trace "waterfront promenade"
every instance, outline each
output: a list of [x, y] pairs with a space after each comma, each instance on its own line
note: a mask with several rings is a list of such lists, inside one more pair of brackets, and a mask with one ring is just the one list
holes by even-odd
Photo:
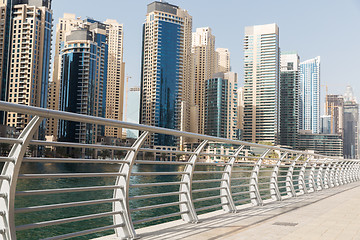
[[[266, 204], [261, 207], [256, 207], [242, 206], [237, 213], [224, 213], [220, 211], [210, 213], [199, 216], [201, 223], [195, 224], [185, 224], [181, 220], [136, 230], [141, 239], [153, 240], [178, 239], [214, 240], [219, 239], [233, 240], [242, 239], [272, 239], [292, 239], [290, 240], [303, 239], [309, 240], [322, 239], [326, 240], [337, 239], [345, 240], [350, 239], [360, 239], [360, 229], [359, 225], [360, 221], [360, 182], [356, 182], [350, 184], [328, 189], [318, 192], [288, 199], [281, 202], [274, 202]], [[114, 235], [105, 237], [99, 238], [96, 240], [106, 240], [115, 239]]]

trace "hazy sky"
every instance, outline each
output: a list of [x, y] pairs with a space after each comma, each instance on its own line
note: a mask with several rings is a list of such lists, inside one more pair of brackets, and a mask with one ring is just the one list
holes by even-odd
[[[343, 93], [347, 84], [352, 85], [356, 96], [360, 101], [360, 79], [359, 75], [360, 63], [360, 0], [277, 0], [273, 1], [263, 0], [242, 1], [238, 0], [173, 0], [168, 2], [187, 10], [193, 18], [193, 31], [198, 27], [210, 26], [216, 38], [216, 47], [229, 48], [231, 55], [231, 70], [238, 73], [240, 86], [243, 86], [243, 48], [244, 26], [277, 23], [280, 29], [280, 47], [282, 51], [297, 51], [302, 61], [317, 56], [321, 56], [321, 85], [328, 85], [329, 94]], [[57, 24], [59, 18], [66, 12], [75, 14], [83, 18], [87, 16], [98, 20], [115, 19], [120, 23], [124, 23], [124, 60], [126, 64], [126, 74], [132, 77], [130, 86], [139, 85], [141, 73], [141, 60], [142, 26], [145, 19], [147, 5], [153, 1], [147, 0], [53, 0], [54, 24]], [[322, 100], [325, 94], [325, 87], [322, 87]]]

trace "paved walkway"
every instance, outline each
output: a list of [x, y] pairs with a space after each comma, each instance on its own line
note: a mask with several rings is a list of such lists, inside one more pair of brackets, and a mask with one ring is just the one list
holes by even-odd
[[[276, 239], [293, 240], [300, 239], [313, 240], [322, 239], [326, 240], [337, 239], [345, 240], [350, 239], [360, 239], [360, 182], [351, 184], [301, 196], [296, 198], [288, 199], [281, 202], [268, 203], [261, 207], [246, 208], [246, 205], [237, 213], [229, 214], [219, 211], [212, 213], [200, 215], [201, 223], [195, 224], [186, 224], [181, 221], [176, 221], [136, 230], [142, 239], [151, 240], [168, 240], [172, 239], [201, 240], [215, 240], [220, 239], [233, 240], [244, 239], [259, 240], [272, 240]], [[116, 239], [110, 236], [98, 239], [104, 240]]]

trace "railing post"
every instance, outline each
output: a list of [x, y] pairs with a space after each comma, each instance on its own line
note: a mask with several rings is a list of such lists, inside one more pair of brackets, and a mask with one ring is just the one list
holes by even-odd
[[243, 149], [245, 145], [241, 145], [235, 152], [233, 157], [229, 160], [228, 165], [225, 165], [225, 170], [224, 168], [225, 174], [224, 172], [222, 176], [221, 187], [225, 187], [220, 190], [220, 195], [224, 195], [221, 199], [221, 204], [226, 204], [221, 207], [225, 210], [223, 211], [232, 212], [236, 212], [237, 210], [232, 197], [231, 182], [231, 177], [234, 164], [237, 158]]
[[198, 218], [194, 205], [192, 197], [192, 186], [193, 174], [195, 167], [196, 162], [200, 153], [206, 145], [208, 141], [204, 140], [196, 149], [194, 154], [190, 157], [188, 162], [184, 170], [185, 174], [183, 174], [181, 182], [180, 189], [179, 201], [184, 203], [180, 203], [180, 212], [184, 212], [181, 216], [184, 221], [191, 223], [196, 223], [199, 221]]
[[122, 213], [114, 215], [113, 220], [114, 224], [117, 225], [121, 224], [121, 227], [115, 228], [115, 232], [117, 236], [123, 239], [133, 239], [137, 238], [137, 236], [133, 224], [130, 212], [129, 202], [129, 198], [130, 178], [133, 166], [137, 156], [139, 149], [145, 141], [149, 133], [150, 132], [143, 132], [140, 137], [136, 140], [132, 146], [133, 149], [128, 151], [124, 159], [127, 163], [122, 164], [119, 171], [122, 175], [117, 178], [115, 184], [118, 188], [114, 190], [113, 199], [121, 199], [113, 203], [113, 211], [115, 212], [119, 211]]
[[357, 161], [355, 171], [354, 173], [355, 177], [355, 181], [358, 181], [359, 179], [359, 164]]
[[288, 154], [288, 152], [284, 152], [283, 154], [277, 162], [273, 169], [270, 181], [270, 190], [271, 196], [273, 200], [281, 201], [282, 199], [278, 184], [278, 180], [279, 169], [282, 161]]
[[296, 163], [300, 158], [303, 155], [301, 154], [297, 156], [294, 161], [293, 161], [288, 169], [286, 179], [286, 191], [288, 196], [292, 197], [296, 197], [296, 193], [294, 188], [293, 179], [293, 175], [294, 167]]
[[272, 149], [267, 149], [261, 156], [257, 162], [256, 163], [252, 171], [250, 179], [250, 188], [249, 186], [250, 192], [250, 196], [252, 204], [256, 206], [260, 206], [263, 205], [259, 189], [258, 181], [258, 177], [261, 165], [263, 160], [270, 151]]
[[349, 175], [349, 180], [350, 182], [354, 182], [353, 174], [355, 165], [355, 164], [354, 160], [352, 163], [351, 161], [351, 166], [350, 167], [348, 177]]
[[306, 186], [306, 182], [305, 178], [306, 168], [311, 158], [312, 157], [308, 157], [307, 159], [302, 166], [299, 174], [299, 181], [301, 181], [301, 185], [300, 183], [299, 188], [301, 194], [305, 194], [308, 193]]
[[332, 167], [330, 173], [330, 186], [331, 188], [337, 186], [336, 183], [336, 170], [338, 163], [337, 161], [332, 160]]
[[319, 191], [324, 189], [323, 180], [323, 174], [322, 174], [325, 163], [323, 162], [322, 162], [318, 170], [317, 175], [317, 190]]
[[316, 160], [315, 162], [312, 163], [310, 172], [309, 177], [309, 192], [313, 192], [317, 191], [317, 189], [315, 181], [315, 177], [314, 177], [317, 164]]
[[344, 183], [343, 175], [344, 167], [346, 164], [345, 160], [344, 162], [343, 160], [339, 165], [337, 172], [338, 170], [338, 177], [337, 175], [338, 179], [339, 185], [343, 185]]
[[4, 239], [16, 239], [15, 219], [14, 212], [15, 194], [17, 182], [18, 177], [23, 158], [29, 144], [35, 133], [38, 129], [43, 119], [35, 115], [23, 130], [18, 138], [23, 142], [14, 144], [8, 156], [9, 158], [14, 159], [14, 161], [6, 162], [2, 170], [1, 174], [5, 179], [0, 180], [1, 182], [1, 188], [0, 193], [4, 196], [0, 198], [0, 210], [2, 213], [1, 229], [3, 233]]
[[342, 174], [343, 184], [348, 184], [347, 173], [350, 163], [351, 162], [347, 161], [346, 162], [344, 165]]
[[331, 162], [327, 162], [326, 164], [324, 163], [326, 166], [325, 172], [324, 175], [324, 189], [330, 188], [330, 183], [329, 185], [330, 179], [330, 175], [329, 177], [330, 172]]

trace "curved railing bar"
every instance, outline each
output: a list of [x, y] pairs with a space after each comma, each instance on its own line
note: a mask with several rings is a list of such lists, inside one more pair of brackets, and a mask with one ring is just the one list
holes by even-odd
[[286, 189], [287, 195], [291, 197], [295, 197], [297, 196], [296, 193], [293, 182], [293, 175], [294, 167], [299, 159], [304, 155], [300, 154], [299, 154], [291, 164], [289, 168], [288, 169], [286, 179]]
[[224, 204], [223, 207], [224, 211], [229, 212], [235, 212], [237, 211], [236, 206], [234, 202], [232, 197], [231, 180], [232, 173], [235, 161], [236, 161], [239, 155], [245, 146], [243, 144], [242, 146], [238, 148], [235, 152], [233, 157], [229, 160], [228, 165], [226, 165], [224, 169], [225, 173], [223, 173], [220, 187], [223, 187], [220, 191], [220, 195], [222, 195], [221, 199], [221, 203]]
[[250, 181], [250, 188], [249, 186], [250, 192], [250, 196], [252, 204], [256, 206], [260, 206], [263, 205], [263, 201], [262, 201], [259, 189], [258, 180], [259, 173], [261, 165], [263, 161], [263, 160], [271, 150], [272, 149], [266, 149], [259, 159], [255, 164], [251, 174]]
[[306, 189], [306, 184], [305, 175], [307, 166], [309, 163], [309, 162], [312, 158], [311, 156], [307, 158], [302, 166], [300, 171], [299, 174], [299, 181], [301, 181], [301, 184], [299, 186], [300, 194], [307, 194], [308, 192], [307, 187]]
[[121, 225], [121, 227], [115, 228], [116, 236], [129, 239], [134, 239], [137, 237], [132, 220], [130, 213], [129, 200], [130, 177], [135, 160], [139, 150], [145, 141], [149, 134], [149, 132], [143, 132], [140, 137], [136, 140], [132, 146], [133, 149], [128, 151], [124, 159], [127, 162], [122, 164], [119, 171], [122, 175], [116, 178], [115, 186], [119, 186], [120, 187], [114, 190], [113, 199], [121, 199], [113, 203], [113, 212], [122, 212], [113, 216], [114, 225]]
[[43, 119], [35, 115], [30, 121], [21, 133], [18, 139], [22, 141], [22, 143], [15, 143], [12, 148], [8, 156], [10, 158], [14, 159], [14, 162], [6, 162], [4, 166], [2, 171], [1, 176], [8, 176], [8, 180], [1, 180], [1, 188], [0, 192], [5, 196], [2, 198], [0, 198], [0, 208], [6, 210], [2, 217], [4, 226], [5, 227], [4, 231], [5, 239], [16, 239], [15, 216], [14, 208], [15, 200], [15, 196], [16, 186], [20, 169], [24, 155], [25, 154], [30, 141], [40, 125]]
[[282, 197], [279, 188], [278, 183], [278, 179], [279, 169], [281, 164], [284, 159], [288, 154], [288, 152], [284, 152], [279, 159], [274, 167], [271, 175], [270, 184], [270, 191], [273, 200], [282, 201]]
[[181, 193], [179, 196], [179, 202], [181, 202], [180, 207], [180, 212], [185, 212], [181, 214], [182, 219], [187, 222], [192, 223], [197, 223], [199, 220], [194, 206], [192, 194], [192, 184], [195, 167], [198, 157], [200, 153], [206, 145], [208, 141], [206, 140], [200, 144], [194, 152], [196, 152], [192, 155], [191, 155], [186, 166], [184, 170], [185, 174], [182, 175], [181, 183], [179, 192]]

